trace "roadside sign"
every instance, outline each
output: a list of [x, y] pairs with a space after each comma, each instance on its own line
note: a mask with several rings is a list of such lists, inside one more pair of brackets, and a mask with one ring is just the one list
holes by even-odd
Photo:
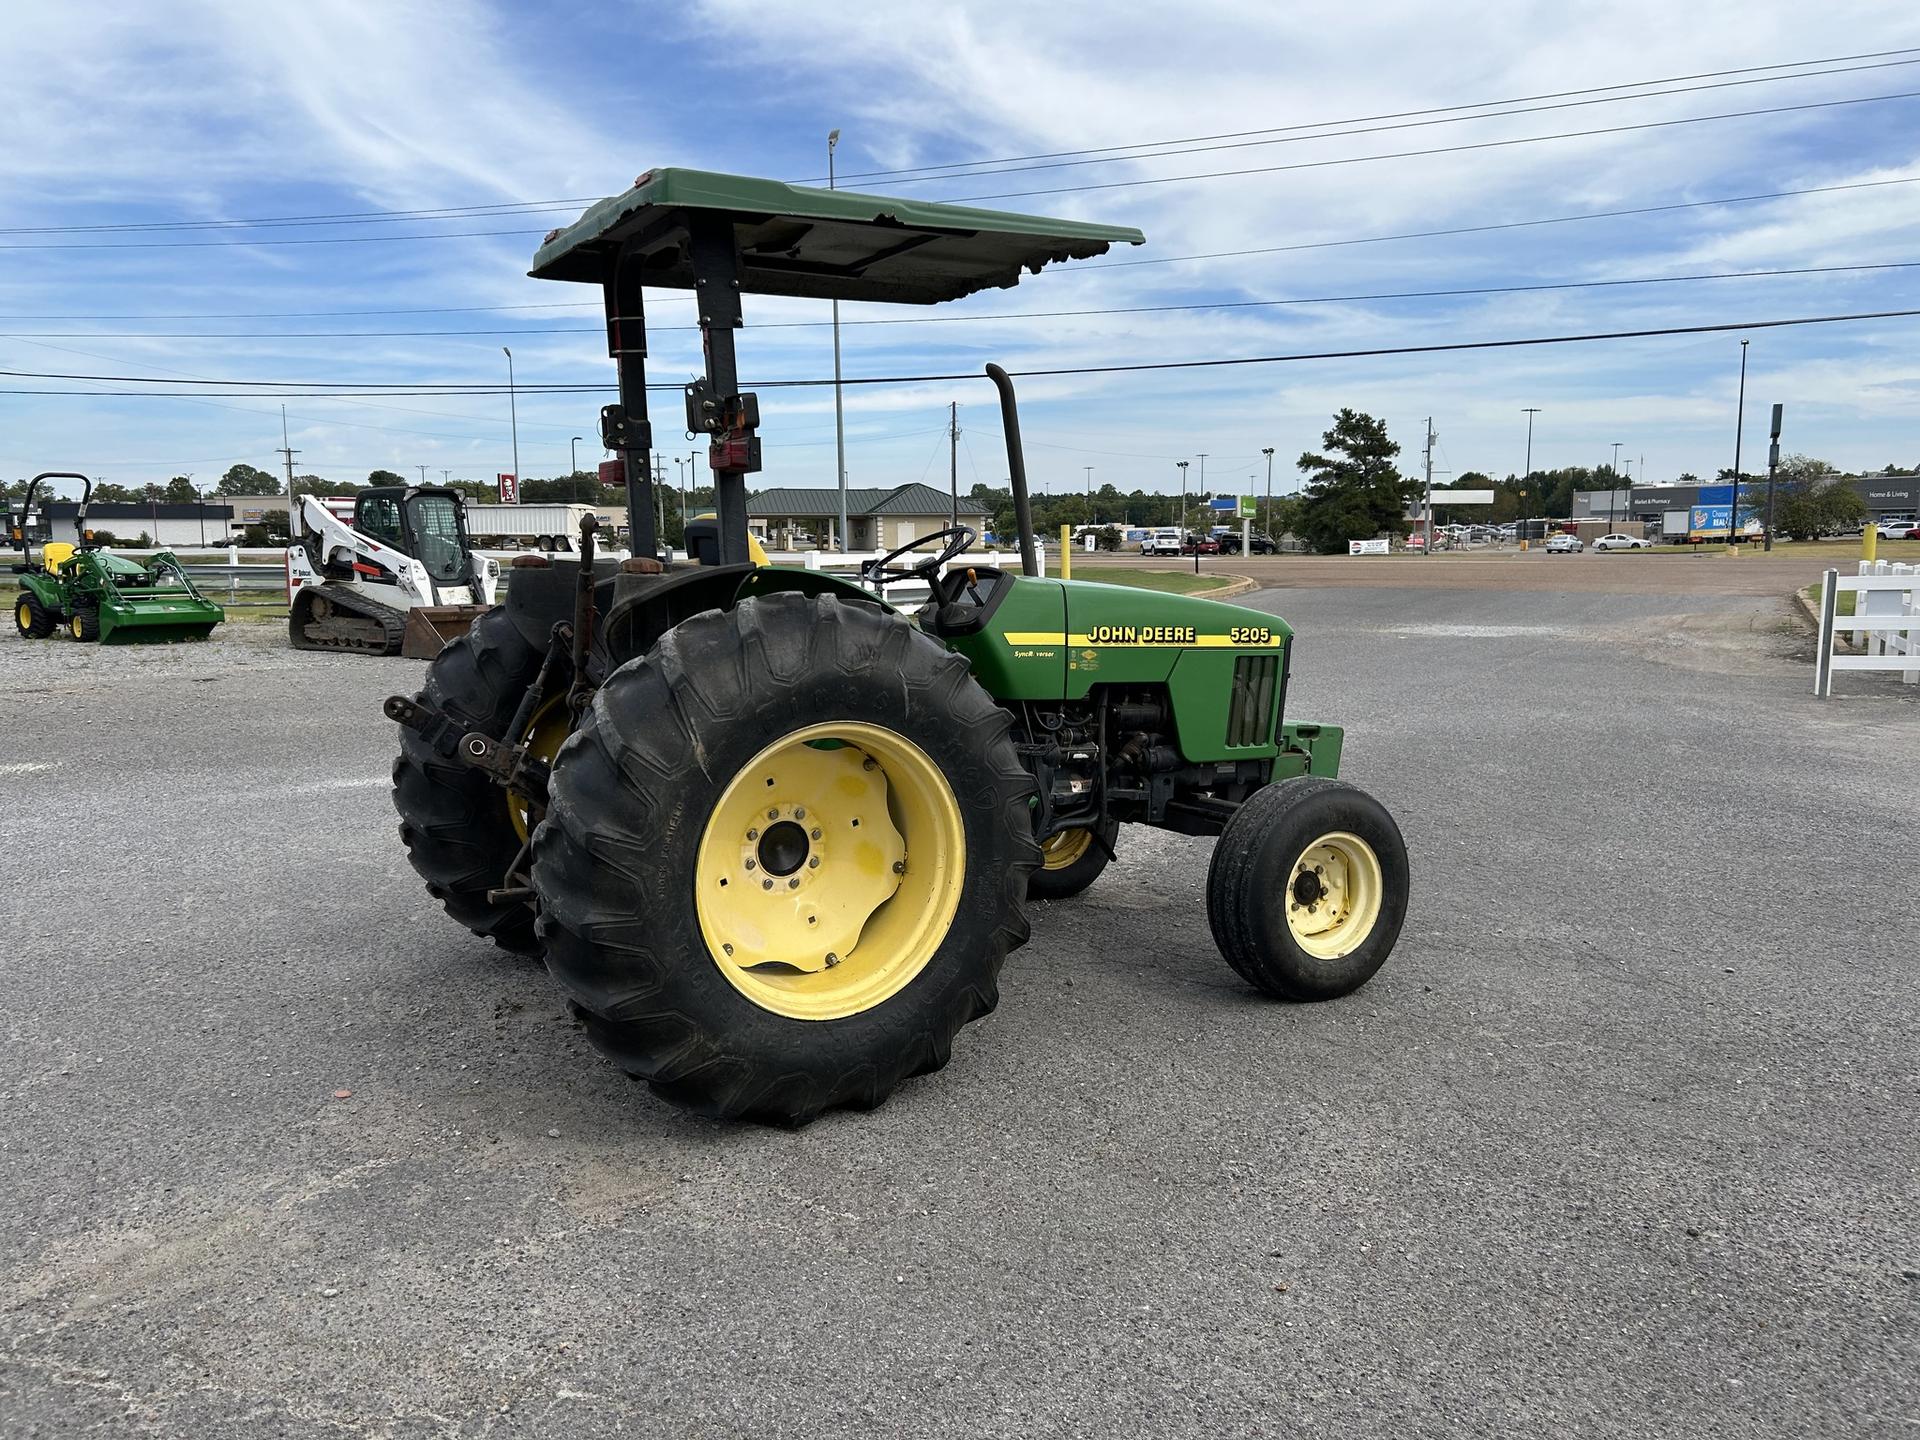
[[500, 503], [507, 504], [517, 504], [517, 476], [507, 473], [496, 473], [497, 484]]
[[1389, 539], [1349, 540], [1349, 554], [1354, 556], [1363, 555], [1389, 555]]
[[1431, 491], [1431, 504], [1436, 505], [1490, 505], [1494, 503], [1495, 493], [1492, 489], [1436, 488]]
[[1213, 497], [1209, 503], [1210, 508], [1216, 512], [1231, 513], [1237, 513], [1239, 503], [1235, 496]]
[[1243, 518], [1255, 518], [1258, 512], [1256, 498], [1249, 496], [1241, 496], [1238, 503], [1238, 515]]

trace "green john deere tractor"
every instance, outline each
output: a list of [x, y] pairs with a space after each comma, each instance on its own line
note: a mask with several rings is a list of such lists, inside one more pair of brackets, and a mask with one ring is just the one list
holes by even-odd
[[[584, 524], [579, 562], [522, 557], [503, 605], [435, 659], [420, 695], [386, 702], [402, 730], [394, 793], [411, 862], [452, 917], [510, 949], [543, 956], [595, 1046], [663, 1096], [704, 1113], [802, 1123], [828, 1107], [877, 1105], [902, 1079], [942, 1067], [959, 1028], [994, 1009], [1003, 959], [1028, 938], [1027, 901], [1082, 892], [1112, 858], [1120, 824], [1218, 837], [1206, 895], [1213, 936], [1228, 962], [1254, 988], [1292, 1001], [1339, 997], [1366, 983], [1388, 956], [1405, 917], [1409, 870], [1398, 827], [1379, 802], [1336, 778], [1342, 731], [1284, 714], [1293, 632], [1268, 613], [1192, 598], [1038, 576], [1013, 385], [994, 365], [1022, 546], [1022, 574], [967, 562], [975, 534], [962, 525], [919, 537], [865, 566], [859, 579], [751, 563], [744, 477], [760, 468], [757, 400], [737, 385], [733, 342], [745, 293], [929, 304], [1016, 283], [1021, 272], [1143, 240], [1130, 230], [667, 168], [546, 238], [532, 275], [600, 285], [621, 401], [602, 412], [602, 440], [624, 457], [634, 552], [611, 577], [593, 567], [594, 525]], [[696, 296], [708, 375], [685, 388], [687, 430], [709, 436], [719, 512], [697, 563], [660, 564], [651, 519], [643, 286], [688, 288]], [[926, 599], [909, 610], [887, 600], [908, 587]]]
[[[97, 546], [85, 521], [94, 483], [87, 476], [70, 472], [45, 472], [30, 480], [20, 511], [10, 517], [9, 538], [23, 558], [11, 568], [21, 588], [15, 602], [16, 627], [22, 638], [41, 639], [63, 629], [77, 642], [154, 643], [206, 638], [225, 617], [223, 608], [203, 598], [172, 553], [161, 550], [143, 563]], [[44, 481], [78, 479], [84, 487], [76, 521], [79, 544], [46, 540], [37, 564], [32, 553], [34, 501]]]

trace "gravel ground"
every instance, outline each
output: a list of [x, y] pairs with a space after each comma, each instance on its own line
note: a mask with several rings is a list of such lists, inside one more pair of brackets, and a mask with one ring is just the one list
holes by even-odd
[[960, 1038], [952, 1064], [868, 1115], [836, 1114], [799, 1133], [713, 1125], [664, 1108], [590, 1054], [539, 968], [487, 950], [436, 912], [401, 857], [384, 780], [395, 743], [378, 701], [418, 682], [419, 664], [290, 654], [270, 629], [229, 629], [200, 647], [107, 650], [0, 638], [10, 907], [0, 1098], [0, 1433], [10, 1436], [898, 1435], [1911, 1435], [1920, 1419], [1920, 1147], [1915, 1146], [1920, 710], [1910, 688], [1849, 678], [1847, 699], [1813, 700], [1805, 646], [1777, 601], [1443, 589], [1263, 591], [1300, 629], [1290, 713], [1349, 724], [1346, 772], [1390, 803], [1408, 836], [1417, 888], [1398, 953], [1368, 990], [1317, 1008], [1264, 1003], [1213, 952], [1202, 906], [1209, 842], [1128, 831], [1116, 866], [1083, 900], [1038, 906], [1032, 943], [1010, 961], [1001, 1011]]

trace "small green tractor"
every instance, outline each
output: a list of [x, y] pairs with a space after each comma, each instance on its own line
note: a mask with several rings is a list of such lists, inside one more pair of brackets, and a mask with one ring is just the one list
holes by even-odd
[[[989, 365], [998, 393], [1022, 548], [1021, 574], [970, 561], [968, 527], [928, 533], [865, 565], [859, 578], [752, 563], [744, 477], [760, 468], [759, 403], [737, 383], [733, 341], [745, 293], [927, 304], [1016, 283], [1021, 272], [1143, 241], [1139, 231], [667, 168], [650, 173], [541, 245], [533, 276], [600, 285], [621, 400], [602, 411], [603, 443], [624, 457], [633, 553], [611, 576], [593, 562], [593, 522], [584, 524], [580, 561], [518, 560], [505, 602], [434, 659], [422, 693], [386, 702], [402, 733], [393, 789], [411, 862], [450, 916], [513, 951], [542, 955], [595, 1046], [662, 1096], [710, 1115], [802, 1124], [830, 1106], [875, 1106], [907, 1077], [941, 1068], [959, 1029], [995, 1008], [1004, 958], [1028, 938], [1027, 902], [1078, 895], [1110, 863], [1121, 824], [1218, 838], [1205, 896], [1217, 948], [1251, 987], [1296, 1002], [1344, 996], [1372, 977], [1397, 941], [1408, 898], [1408, 862], [1398, 827], [1380, 803], [1336, 777], [1343, 732], [1285, 714], [1293, 632], [1268, 612], [1038, 574], [1013, 383]], [[708, 437], [718, 513], [695, 562], [660, 564], [653, 527], [643, 287], [683, 287], [694, 294], [708, 374], [684, 388], [687, 431]], [[908, 588], [925, 598], [908, 610], [887, 600]]]
[[[23, 559], [11, 567], [21, 589], [15, 601], [16, 628], [23, 638], [41, 639], [63, 629], [77, 642], [156, 643], [205, 638], [225, 619], [224, 609], [202, 596], [171, 551], [159, 551], [143, 562], [117, 554], [96, 544], [85, 520], [93, 486], [90, 477], [70, 472], [45, 472], [30, 480], [20, 511], [10, 517], [9, 536]], [[37, 564], [32, 553], [34, 500], [44, 481], [78, 479], [84, 487], [76, 521], [79, 544], [46, 540]]]

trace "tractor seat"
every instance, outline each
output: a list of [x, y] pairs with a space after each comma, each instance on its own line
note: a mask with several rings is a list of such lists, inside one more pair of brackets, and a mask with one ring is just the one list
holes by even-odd
[[68, 542], [48, 542], [42, 548], [42, 562], [47, 572], [57, 574], [61, 568], [75, 553], [76, 547]]

